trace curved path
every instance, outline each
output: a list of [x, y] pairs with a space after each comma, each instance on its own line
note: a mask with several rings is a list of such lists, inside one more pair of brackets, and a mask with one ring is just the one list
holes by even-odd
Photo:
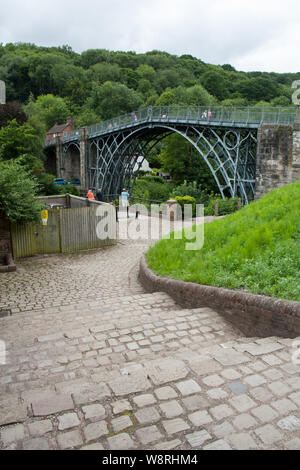
[[[77, 255], [41, 257], [20, 261], [16, 272], [0, 276], [0, 311], [11, 311], [12, 315], [0, 317], [0, 340], [6, 344], [6, 364], [0, 364], [0, 449], [6, 449], [226, 449], [291, 449], [300, 447], [300, 366], [292, 363], [292, 340], [276, 338], [245, 338], [224, 321], [219, 313], [207, 308], [183, 309], [164, 293], [146, 294], [137, 279], [139, 258], [149, 245], [149, 240], [121, 240], [116, 246]], [[3, 352], [0, 361], [4, 362]]]

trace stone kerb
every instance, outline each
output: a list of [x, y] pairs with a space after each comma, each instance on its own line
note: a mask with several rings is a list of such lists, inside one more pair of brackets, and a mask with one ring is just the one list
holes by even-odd
[[235, 291], [228, 289], [202, 285], [159, 276], [154, 273], [148, 266], [144, 255], [140, 262], [139, 278], [143, 286], [148, 292], [163, 291], [169, 294], [177, 303], [186, 308], [209, 307], [217, 310], [223, 317], [247, 336], [257, 336], [261, 337], [276, 336], [294, 338], [300, 335], [300, 302], [283, 300], [249, 293], [241, 291]]

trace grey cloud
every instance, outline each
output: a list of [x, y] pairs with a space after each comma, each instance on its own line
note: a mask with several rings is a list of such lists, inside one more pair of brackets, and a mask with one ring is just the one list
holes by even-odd
[[[251, 4], [234, 0], [210, 0], [188, 0], [184, 2], [176, 0], [129, 0], [125, 2], [120, 0], [88, 0], [77, 4], [70, 0], [62, 2], [55, 0], [50, 2], [33, 0], [24, 1], [13, 0], [1, 8], [0, 27], [0, 40], [4, 42], [31, 42], [45, 46], [68, 44], [78, 53], [89, 48], [105, 48], [111, 50], [133, 50], [140, 52], [157, 49], [180, 55], [184, 53], [191, 54], [207, 62], [214, 63], [230, 63], [247, 68], [247, 58], [249, 58], [249, 67], [260, 69], [280, 68], [273, 50], [277, 48], [284, 54], [286, 71], [293, 71], [297, 66], [293, 57], [288, 58], [291, 50], [288, 37], [291, 30], [299, 32], [300, 5], [294, 0], [278, 1], [252, 0]], [[295, 33], [292, 40], [298, 42], [300, 36]]]

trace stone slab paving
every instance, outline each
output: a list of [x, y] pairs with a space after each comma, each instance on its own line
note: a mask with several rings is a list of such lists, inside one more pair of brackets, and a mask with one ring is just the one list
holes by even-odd
[[292, 364], [293, 340], [277, 338], [246, 338], [224, 321], [220, 313], [207, 308], [182, 309], [165, 293], [146, 294], [138, 282], [137, 271], [139, 258], [148, 246], [148, 240], [131, 242], [126, 240], [113, 247], [79, 255], [45, 257], [21, 262], [18, 271], [1, 277], [1, 306], [12, 310], [13, 314], [0, 319], [0, 336], [7, 344], [7, 363], [0, 366], [0, 449], [156, 449], [300, 449], [300, 365]]

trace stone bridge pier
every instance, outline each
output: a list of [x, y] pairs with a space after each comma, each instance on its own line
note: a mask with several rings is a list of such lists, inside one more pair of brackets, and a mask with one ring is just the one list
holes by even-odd
[[80, 129], [78, 141], [74, 142], [63, 143], [62, 136], [56, 136], [55, 155], [55, 164], [57, 177], [64, 178], [68, 181], [75, 179], [80, 179], [81, 183], [80, 187], [81, 191], [86, 191], [89, 184], [87, 175], [88, 173], [89, 150], [88, 131], [86, 127]]
[[277, 189], [300, 179], [300, 107], [298, 107], [297, 118], [293, 126], [264, 124], [258, 129], [258, 140], [257, 147], [256, 168], [255, 198], [256, 200], [273, 189]]

